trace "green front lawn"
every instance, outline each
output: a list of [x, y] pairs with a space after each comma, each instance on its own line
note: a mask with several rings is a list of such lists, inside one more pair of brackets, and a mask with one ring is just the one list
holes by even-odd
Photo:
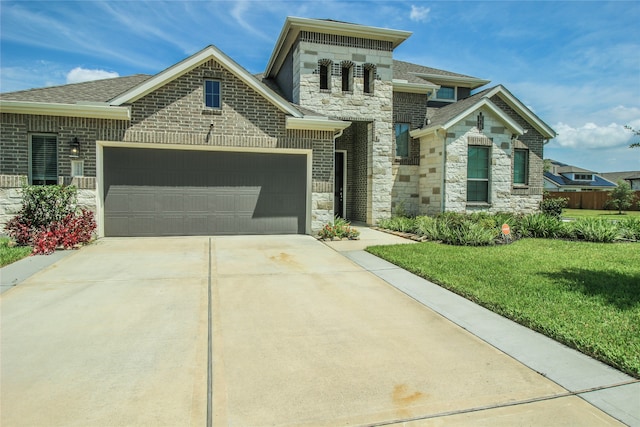
[[23, 246], [21, 247], [9, 247], [9, 238], [0, 238], [0, 267], [3, 267], [27, 256], [32, 252], [32, 248]]
[[369, 252], [457, 293], [490, 309], [632, 375], [640, 378], [640, 249], [636, 243], [605, 244], [542, 239], [522, 239], [512, 244], [484, 247], [452, 246], [431, 242], [410, 245], [380, 246], [368, 248]]
[[619, 214], [617, 210], [599, 210], [577, 209], [569, 209], [565, 208], [562, 212], [562, 217], [569, 219], [574, 219], [586, 217], [596, 217], [610, 219], [614, 220], [617, 219], [629, 217], [640, 217], [640, 211], [623, 211], [622, 215]]

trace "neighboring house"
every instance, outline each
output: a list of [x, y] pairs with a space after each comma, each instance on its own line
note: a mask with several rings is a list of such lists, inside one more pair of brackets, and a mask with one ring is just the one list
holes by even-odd
[[616, 183], [620, 180], [626, 181], [630, 186], [632, 190], [640, 191], [640, 171], [628, 171], [624, 172], [617, 172], [601, 173], [600, 176], [609, 181]]
[[410, 36], [409, 32], [324, 20], [287, 18], [263, 75], [254, 76], [212, 45], [153, 76], [142, 75], [1, 94], [0, 199], [4, 221], [17, 210], [19, 187], [23, 181], [35, 184], [73, 183], [79, 187], [83, 203], [96, 211], [100, 236], [135, 236], [285, 233], [314, 233], [336, 215], [371, 224], [390, 216], [394, 205], [414, 214], [486, 211], [536, 212], [543, 193], [543, 146], [556, 133], [501, 85], [471, 93], [489, 81], [392, 59], [394, 49]]
[[606, 191], [616, 187], [615, 183], [599, 175], [595, 172], [569, 165], [553, 160], [549, 160], [549, 170], [544, 172], [544, 188], [548, 191], [568, 192], [591, 191]]

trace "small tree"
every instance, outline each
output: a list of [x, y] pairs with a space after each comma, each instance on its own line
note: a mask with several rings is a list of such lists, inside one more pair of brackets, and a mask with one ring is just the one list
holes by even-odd
[[606, 207], [611, 207], [618, 210], [621, 215], [622, 211], [632, 206], [635, 196], [634, 192], [631, 189], [630, 185], [626, 181], [622, 180], [618, 180], [616, 188], [610, 192], [609, 198], [606, 203]]

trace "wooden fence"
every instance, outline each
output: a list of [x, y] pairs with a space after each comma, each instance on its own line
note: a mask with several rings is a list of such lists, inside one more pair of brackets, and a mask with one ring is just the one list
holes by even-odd
[[[609, 198], [609, 191], [582, 191], [580, 192], [548, 192], [545, 198], [568, 198], [568, 203], [567, 208], [574, 209], [591, 209], [600, 210], [605, 209], [606, 202]], [[632, 207], [626, 210], [640, 210], [640, 191], [635, 191], [635, 202]]]

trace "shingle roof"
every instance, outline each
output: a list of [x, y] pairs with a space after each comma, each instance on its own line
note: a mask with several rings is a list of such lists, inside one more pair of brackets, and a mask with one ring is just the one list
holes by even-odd
[[144, 74], [136, 74], [136, 75], [91, 81], [79, 83], [5, 93], [0, 94], [0, 99], [10, 101], [41, 102], [67, 104], [74, 104], [80, 102], [106, 102], [134, 87], [152, 77], [152, 76]]
[[640, 180], [640, 171], [626, 171], [624, 172], [617, 172], [601, 173], [600, 175], [609, 180], [613, 182], [616, 182], [621, 179], [626, 180]]
[[430, 74], [445, 77], [453, 77], [475, 79], [479, 79], [475, 77], [439, 69], [433, 68], [398, 60], [393, 60], [393, 75], [394, 79], [406, 80], [411, 83], [420, 83], [424, 84], [426, 82], [431, 83], [427, 79], [416, 76], [416, 74]]

